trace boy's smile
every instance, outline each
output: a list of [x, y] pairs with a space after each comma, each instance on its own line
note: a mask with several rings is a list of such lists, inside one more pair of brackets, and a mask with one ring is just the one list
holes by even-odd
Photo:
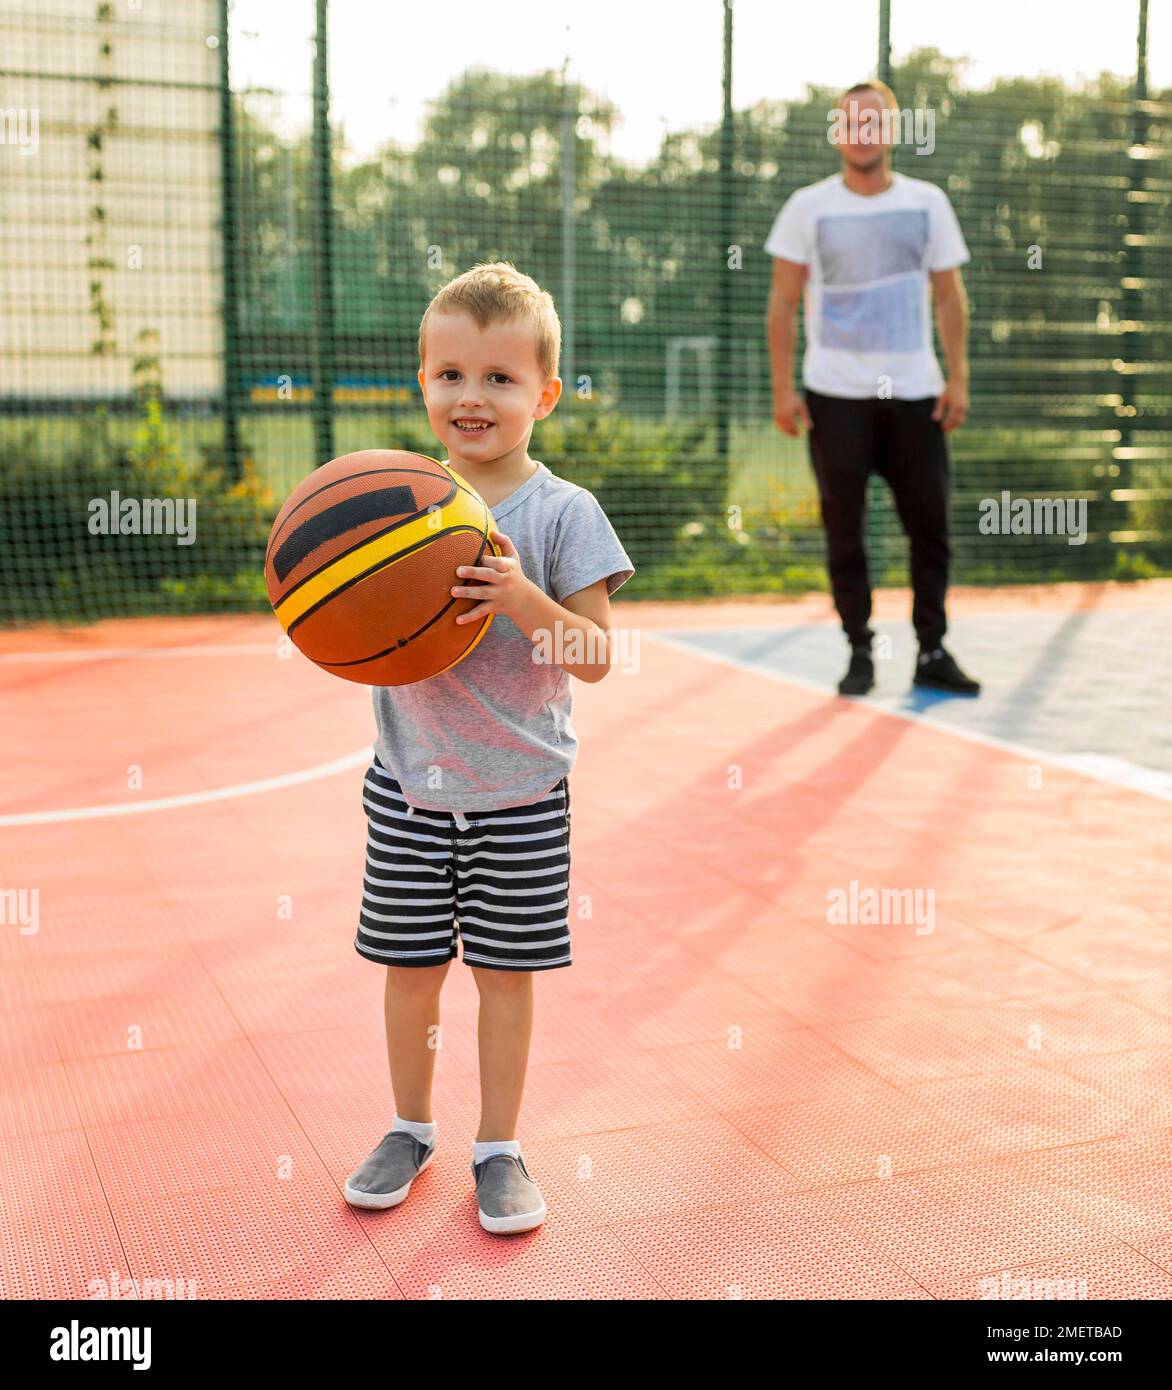
[[455, 426], [462, 436], [469, 438], [475, 438], [484, 434], [488, 429], [492, 428], [492, 422], [476, 417], [461, 417], [454, 421]]

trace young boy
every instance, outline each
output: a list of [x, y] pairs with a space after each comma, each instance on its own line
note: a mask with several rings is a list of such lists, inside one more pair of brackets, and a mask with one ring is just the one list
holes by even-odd
[[431, 1097], [441, 988], [456, 948], [456, 924], [479, 991], [481, 1117], [472, 1160], [481, 1226], [492, 1232], [524, 1232], [542, 1223], [546, 1206], [522, 1159], [516, 1135], [532, 1027], [533, 972], [571, 965], [569, 917], [570, 805], [568, 776], [577, 755], [570, 676], [596, 683], [610, 671], [610, 597], [635, 571], [596, 498], [527, 455], [534, 421], [548, 417], [559, 399], [560, 324], [551, 295], [507, 262], [479, 264], [440, 289], [420, 321], [418, 376], [432, 429], [448, 451], [450, 466], [482, 495], [500, 529], [490, 533], [501, 552], [453, 574], [451, 595], [480, 600], [458, 623], [494, 615], [485, 636], [455, 668], [422, 682], [373, 691], [378, 737], [363, 787], [369, 836], [356, 950], [386, 967], [385, 1019], [395, 1112], [392, 1128], [346, 1184], [345, 1199], [355, 1206], [380, 1209], [400, 1204], [436, 1149]]

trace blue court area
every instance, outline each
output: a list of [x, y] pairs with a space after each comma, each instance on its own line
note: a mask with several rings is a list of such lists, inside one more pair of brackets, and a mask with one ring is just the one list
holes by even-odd
[[[1172, 801], [1172, 605], [1117, 610], [988, 612], [952, 616], [946, 643], [964, 669], [983, 683], [979, 697], [964, 697], [919, 690], [911, 685], [916, 649], [909, 621], [874, 621], [876, 689], [862, 702], [896, 715], [945, 727], [962, 737], [1008, 746], [1044, 761]], [[849, 655], [842, 631], [834, 622], [796, 626], [766, 625], [715, 630], [675, 630], [655, 636], [723, 661], [833, 694]]]

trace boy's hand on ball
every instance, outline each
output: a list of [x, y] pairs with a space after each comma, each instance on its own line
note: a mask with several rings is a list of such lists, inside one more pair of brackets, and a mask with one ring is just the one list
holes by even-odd
[[455, 618], [458, 624], [464, 624], [492, 614], [515, 617], [526, 603], [534, 586], [523, 572], [517, 551], [508, 537], [498, 530], [491, 530], [488, 534], [502, 553], [498, 555], [486, 554], [479, 566], [459, 566], [455, 574], [465, 583], [452, 586], [452, 596], [479, 599], [477, 606]]

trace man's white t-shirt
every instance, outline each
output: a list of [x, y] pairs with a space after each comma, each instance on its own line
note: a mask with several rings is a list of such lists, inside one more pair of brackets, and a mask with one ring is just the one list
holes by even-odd
[[795, 191], [780, 210], [763, 248], [771, 255], [810, 266], [805, 291], [806, 348], [803, 361], [803, 385], [816, 392], [837, 397], [917, 399], [937, 395], [945, 384], [933, 348], [931, 281], [928, 272], [954, 268], [970, 260], [967, 247], [947, 195], [933, 183], [892, 172], [892, 183], [883, 193], [867, 196], [851, 192], [840, 173]]

